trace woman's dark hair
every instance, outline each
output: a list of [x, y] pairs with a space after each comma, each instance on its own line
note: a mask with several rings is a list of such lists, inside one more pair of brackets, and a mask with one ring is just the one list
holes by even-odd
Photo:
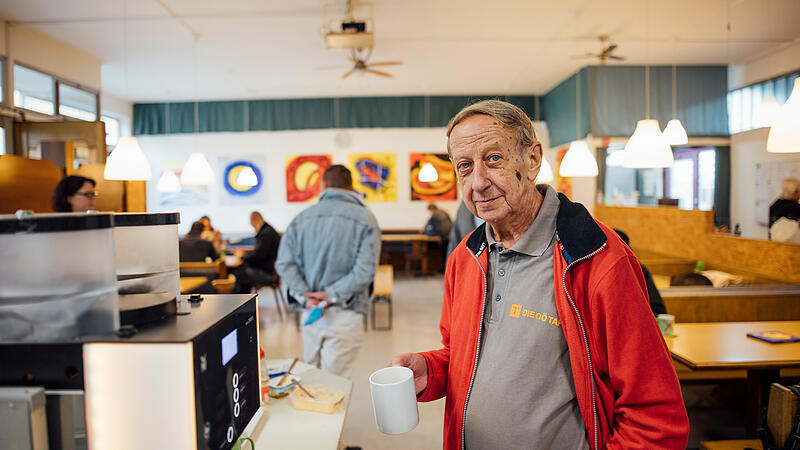
[[55, 212], [72, 212], [72, 208], [67, 199], [69, 197], [75, 194], [86, 182], [90, 183], [93, 187], [97, 185], [94, 179], [81, 176], [70, 175], [63, 178], [57, 185], [52, 194], [51, 201], [51, 206]]
[[191, 227], [189, 232], [187, 233], [187, 237], [200, 237], [205, 227], [201, 220], [197, 220], [199, 221], [194, 222]]

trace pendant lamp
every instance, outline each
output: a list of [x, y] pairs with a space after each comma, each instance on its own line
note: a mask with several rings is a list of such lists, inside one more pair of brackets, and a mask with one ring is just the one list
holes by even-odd
[[149, 180], [152, 178], [151, 169], [148, 160], [139, 146], [137, 139], [133, 137], [120, 139], [117, 145], [107, 159], [104, 170], [104, 178], [108, 180]]
[[[106, 160], [103, 177], [108, 180], [150, 180], [152, 177], [151, 169], [148, 160], [139, 146], [138, 141], [135, 137], [127, 137], [119, 140], [117, 145]], [[124, 75], [125, 79], [126, 93], [128, 89], [127, 68], [127, 13], [126, 2], [123, 2], [123, 29]]]
[[791, 153], [800, 152], [800, 78], [795, 78], [792, 92], [780, 111], [772, 126], [768, 136], [767, 147], [767, 152], [780, 153]]
[[672, 105], [673, 119], [669, 121], [664, 130], [663, 134], [666, 139], [668, 144], [672, 146], [679, 145], [684, 145], [688, 143], [688, 136], [682, 124], [678, 118], [677, 120], [677, 86], [676, 65], [673, 63], [672, 70]]
[[421, 182], [434, 182], [438, 180], [439, 176], [437, 171], [432, 163], [428, 162], [423, 164], [417, 176], [418, 180]]
[[239, 173], [236, 179], [237, 184], [241, 186], [245, 186], [250, 187], [258, 185], [258, 179], [256, 174], [254, 170], [249, 166], [245, 166]]
[[[598, 175], [598, 166], [595, 158], [592, 154], [585, 140], [576, 140], [571, 143], [567, 152], [561, 162], [559, 170], [559, 175], [563, 177], [590, 177]], [[580, 70], [576, 74], [576, 137], [581, 135], [580, 119], [581, 103], [580, 84], [581, 86]]]
[[559, 175], [563, 177], [589, 177], [598, 175], [598, 167], [596, 161], [589, 148], [585, 140], [579, 140], [572, 142], [561, 163]]
[[777, 119], [780, 113], [780, 106], [774, 96], [768, 96], [761, 103], [757, 119], [757, 124], [762, 127], [771, 127]]
[[157, 187], [158, 192], [164, 192], [162, 193], [173, 192], [181, 192], [181, 185], [179, 179], [175, 173], [175, 172], [170, 170], [163, 172], [159, 179]]
[[647, 119], [638, 121], [635, 131], [626, 144], [622, 156], [622, 166], [628, 168], [660, 168], [671, 167], [673, 164], [673, 156], [671, 148], [662, 134], [659, 127], [658, 121]]
[[192, 153], [183, 168], [180, 178], [181, 184], [188, 185], [208, 185], [213, 184], [213, 172], [209, 163], [205, 156], [201, 153]]
[[536, 178], [536, 183], [550, 183], [554, 181], [554, 176], [552, 168], [543, 152], [542, 154], [542, 160], [540, 168]]

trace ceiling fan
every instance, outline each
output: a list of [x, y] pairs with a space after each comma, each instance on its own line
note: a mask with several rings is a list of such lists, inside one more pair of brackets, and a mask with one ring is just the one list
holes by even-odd
[[617, 44], [610, 42], [608, 35], [601, 35], [597, 38], [601, 41], [601, 51], [598, 53], [593, 53], [589, 52], [584, 55], [577, 56], [573, 56], [573, 59], [594, 58], [598, 58], [600, 65], [605, 65], [607, 59], [622, 61], [626, 59], [625, 57], [616, 55], [614, 53], [618, 46]]
[[341, 78], [344, 79], [356, 72], [363, 74], [368, 73], [388, 78], [393, 78], [392, 74], [379, 70], [372, 69], [376, 66], [381, 66], [402, 65], [403, 61], [386, 61], [370, 63], [368, 60], [372, 53], [372, 48], [365, 49], [351, 49], [351, 54], [348, 60], [354, 64], [351, 69], [343, 74]]

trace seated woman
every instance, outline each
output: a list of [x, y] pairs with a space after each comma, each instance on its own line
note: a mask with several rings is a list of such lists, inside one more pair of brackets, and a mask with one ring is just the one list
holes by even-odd
[[208, 257], [212, 261], [218, 259], [219, 255], [212, 243], [202, 238], [204, 225], [201, 221], [197, 221], [192, 224], [191, 229], [184, 238], [179, 241], [179, 258], [181, 262], [205, 262]]
[[95, 191], [96, 181], [87, 177], [71, 175], [63, 178], [57, 185], [52, 194], [51, 201], [51, 206], [55, 212], [84, 212], [95, 209], [95, 200], [98, 195]]

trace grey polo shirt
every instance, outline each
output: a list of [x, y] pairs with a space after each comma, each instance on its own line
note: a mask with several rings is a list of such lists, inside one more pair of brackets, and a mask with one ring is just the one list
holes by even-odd
[[559, 206], [556, 190], [548, 186], [538, 186], [545, 195], [543, 203], [532, 225], [510, 249], [504, 249], [502, 243], [494, 240], [491, 230], [487, 227], [488, 248], [487, 293], [478, 364], [465, 414], [465, 446], [469, 449], [511, 448], [589, 449], [586, 432], [575, 394], [568, 350], [555, 305], [553, 267], [557, 213]]

